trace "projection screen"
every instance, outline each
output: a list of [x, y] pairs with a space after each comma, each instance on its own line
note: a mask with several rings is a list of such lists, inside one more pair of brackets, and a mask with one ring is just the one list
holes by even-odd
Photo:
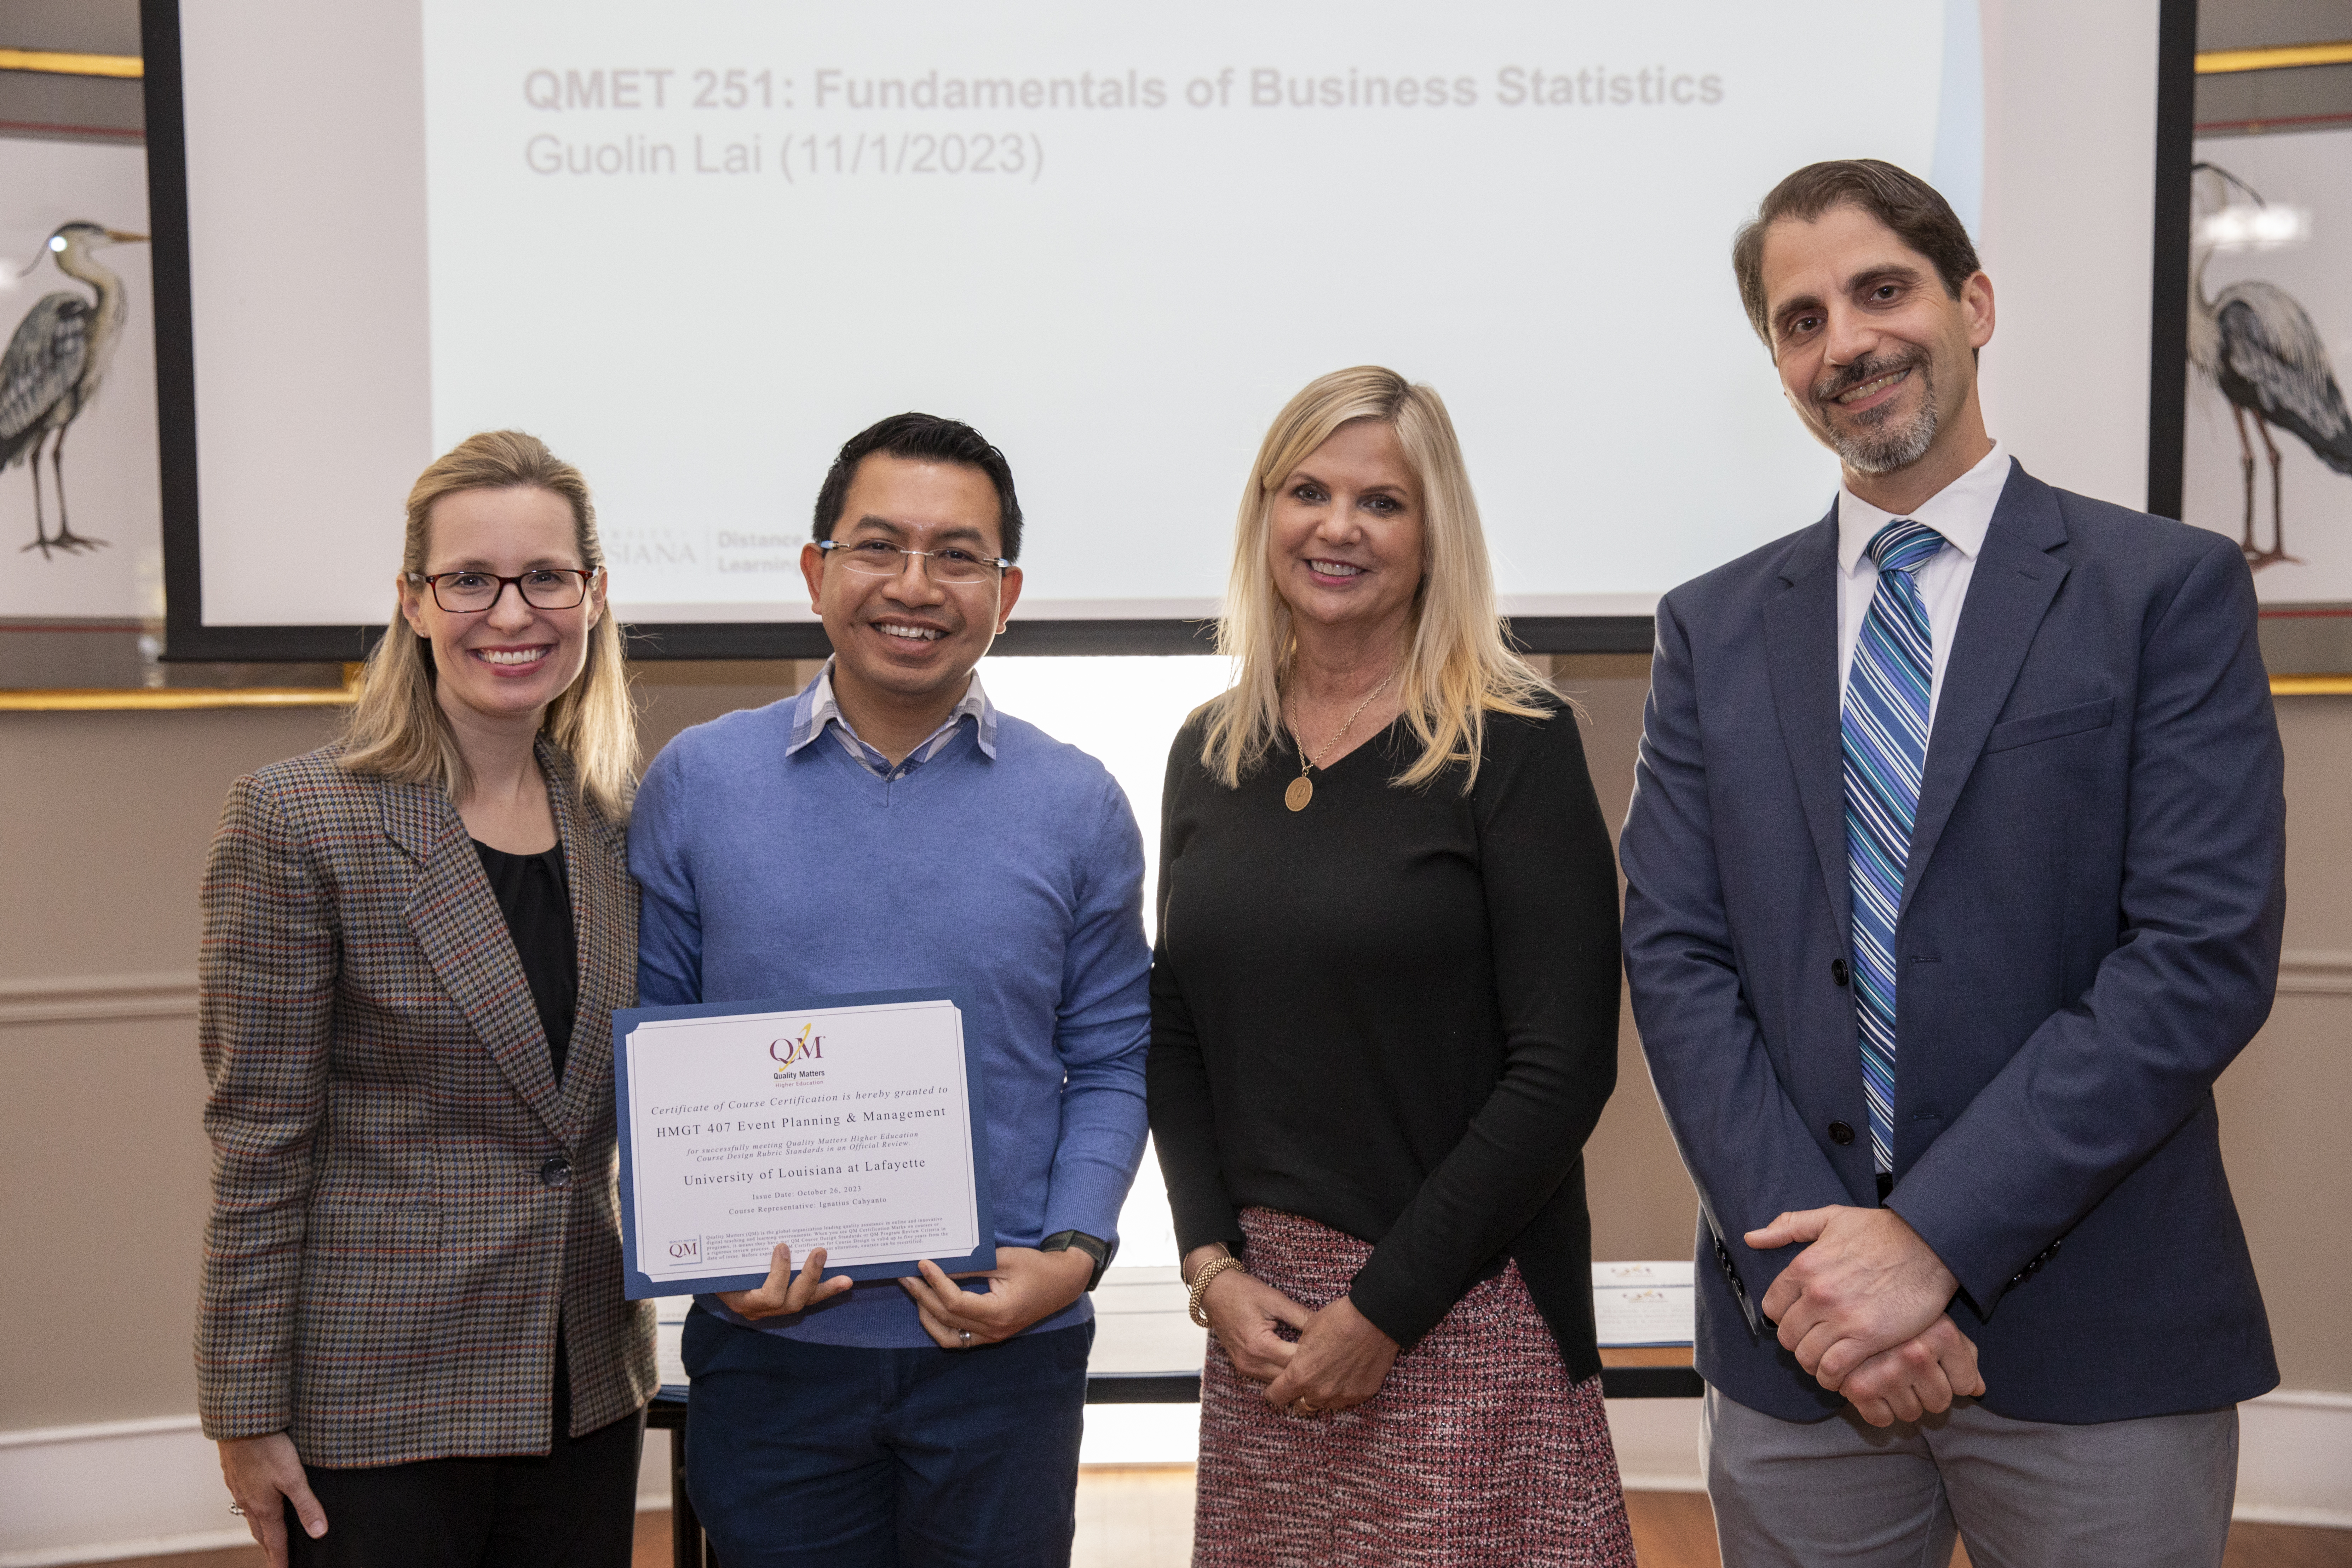
[[661, 654], [795, 656], [821, 650], [795, 563], [821, 475], [843, 439], [878, 416], [913, 407], [971, 420], [1009, 453], [1028, 515], [1025, 594], [1010, 650], [1197, 647], [1191, 625], [1217, 612], [1244, 473], [1272, 415], [1309, 377], [1349, 363], [1389, 363], [1446, 396], [1469, 458], [1507, 613], [1535, 647], [1646, 648], [1648, 613], [1664, 589], [1818, 515], [1835, 484], [1832, 459], [1797, 437], [1729, 280], [1730, 235], [1777, 177], [1816, 157], [1874, 154], [1930, 176], [1976, 221], [1984, 107], [1974, 0], [1700, 0], [1610, 7], [1499, 0], [1112, 7], [1044, 0], [849, 5], [586, 0], [388, 0], [365, 6], [185, 0], [150, 7], [151, 103], [179, 111], [154, 137], [163, 371], [188, 403], [164, 457], [174, 656], [351, 658], [388, 613], [406, 486], [437, 450], [482, 427], [528, 428], [583, 468], [595, 490], [618, 607]]

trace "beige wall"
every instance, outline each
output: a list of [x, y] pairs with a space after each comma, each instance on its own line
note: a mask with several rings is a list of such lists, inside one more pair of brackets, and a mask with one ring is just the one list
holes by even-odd
[[[333, 720], [322, 710], [0, 714], [0, 1199], [10, 1263], [0, 1280], [0, 1427], [26, 1427], [184, 1413], [195, 1408], [189, 1342], [209, 1155], [197, 1122], [203, 1083], [194, 1043], [193, 994], [168, 983], [194, 973], [197, 935], [196, 889], [205, 847], [228, 783], [241, 772], [321, 743]], [[128, 977], [141, 983], [111, 1000], [108, 981]]]
[[2347, 1301], [2352, 1301], [2352, 1226], [2344, 1215], [2352, 1190], [2352, 1141], [2344, 1134], [2344, 1114], [2352, 1104], [2352, 696], [2282, 699], [2278, 711], [2287, 761], [2288, 905], [2281, 993], [2269, 1023], [2217, 1086], [2225, 1158], [2267, 1300], [2284, 1386], [2352, 1393], [2352, 1334], [2347, 1334]]
[[[228, 710], [180, 712], [0, 713], [0, 1226], [10, 1267], [0, 1270], [0, 1430], [187, 1413], [196, 1407], [190, 1341], [210, 1158], [198, 1122], [205, 1087], [194, 1043], [193, 980], [199, 929], [196, 891], [206, 846], [229, 783], [243, 772], [324, 743], [340, 720], [334, 710]], [[782, 662], [645, 666], [645, 735], [650, 751], [689, 724], [793, 690], [803, 671]]]
[[[1619, 1087], [1587, 1150], [1588, 1198], [1593, 1219], [1594, 1257], [1603, 1259], [1670, 1259], [1690, 1257], [1696, 1219], [1696, 1195], [1673, 1147], [1643, 1062], [1629, 1002], [1621, 1002]], [[1588, 763], [1612, 837], [1620, 827], [1632, 794], [1649, 662], [1646, 656], [1564, 656], [1554, 660], [1554, 683], [1585, 709]]]
[[[0, 1430], [184, 1413], [195, 1404], [188, 1345], [208, 1160], [196, 1121], [203, 1096], [187, 991], [197, 936], [195, 889], [205, 844], [226, 784], [240, 772], [320, 743], [335, 721], [329, 712], [226, 710], [174, 713], [0, 714], [0, 1215], [12, 1267], [0, 1273]], [[2221, 1088], [2231, 1166], [2263, 1279], [2288, 1386], [2352, 1392], [2352, 1340], [2341, 1333], [2342, 1302], [2352, 1298], [2352, 1233], [2336, 1212], [2352, 1186], [2352, 1144], [2335, 1127], [2352, 1093], [2346, 1009], [2352, 1004], [2352, 825], [2336, 805], [2352, 770], [2352, 698], [2285, 702], [2292, 814], [2290, 948], [2298, 955], [2273, 1022]], [[1690, 1242], [1695, 1201], [1666, 1137], [1629, 1026], [1623, 1036], [1622, 1088], [1593, 1142], [1590, 1160], [1597, 1247], [1603, 1257], [1683, 1257]], [[1646, 660], [1617, 657], [1561, 659], [1559, 681], [1589, 710], [1587, 741], [1605, 811], [1617, 820], [1629, 794]], [[655, 746], [687, 724], [788, 691], [806, 671], [783, 664], [648, 666], [646, 738]]]

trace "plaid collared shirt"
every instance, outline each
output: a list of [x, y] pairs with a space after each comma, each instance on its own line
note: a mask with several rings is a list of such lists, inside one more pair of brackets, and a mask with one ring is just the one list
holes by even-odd
[[975, 720], [979, 750], [993, 760], [998, 716], [975, 669], [965, 692], [939, 728], [908, 753], [903, 762], [894, 765], [887, 756], [859, 737], [836, 702], [831, 680], [835, 661], [828, 658], [813, 688], [803, 715], [785, 752], [794, 754], [828, 729], [850, 756], [876, 776], [887, 779], [904, 776], [933, 758], [952, 740], [966, 715]]

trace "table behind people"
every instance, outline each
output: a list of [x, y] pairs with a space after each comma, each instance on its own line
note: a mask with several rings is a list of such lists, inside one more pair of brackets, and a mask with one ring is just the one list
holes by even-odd
[[1116, 1245], [1118, 1215], [1146, 1138], [1142, 1070], [1149, 1025], [1139, 835], [1122, 792], [1099, 763], [992, 706], [974, 669], [1020, 597], [1021, 510], [1006, 458], [965, 424], [911, 413], [882, 421], [845, 443], [821, 489], [803, 570], [835, 653], [811, 685], [788, 700], [685, 731], [654, 762], [631, 833], [631, 863], [645, 889], [640, 991], [646, 1004], [730, 1002], [955, 986], [976, 998], [962, 1027], [980, 1061], [998, 1249], [993, 1270], [953, 1281], [927, 1261], [918, 1279], [851, 1286], [779, 1245], [766, 1286], [700, 1299], [688, 1321], [689, 1490], [698, 1513], [729, 1566], [1068, 1560], [1092, 1321], [1087, 1295]]
[[238, 779], [226, 805], [205, 878], [200, 1032], [215, 1164], [195, 1350], [202, 1412], [235, 1502], [272, 1563], [477, 1564], [498, 1541], [502, 1563], [627, 1564], [644, 1406], [655, 1385], [649, 1312], [622, 1299], [609, 1016], [634, 998], [637, 902], [623, 860], [636, 748], [620, 636], [604, 605], [604, 561], [585, 481], [530, 436], [500, 431], [470, 437], [425, 469], [410, 493], [395, 613], [366, 667], [347, 735], [335, 745]]
[[2269, 1010], [2283, 917], [2283, 773], [2245, 561], [2226, 538], [2042, 486], [1990, 440], [1977, 395], [1976, 360], [1994, 336], [1993, 288], [1949, 205], [1912, 174], [1868, 161], [1811, 165], [1776, 186], [1734, 247], [1741, 295], [1801, 420], [1843, 461], [1843, 491], [1821, 521], [1674, 591], [1663, 602], [1636, 793], [1623, 831], [1628, 974], [1654, 1079], [1703, 1201], [1698, 1363], [1708, 1381], [1708, 1478], [1727, 1563], [1940, 1562], [1958, 1515], [1979, 1560], [2040, 1564], [2219, 1563], [2235, 1482], [2235, 1405], [2277, 1381], [2261, 1299], [2221, 1166], [2211, 1085]]
[[1475, 505], [1450, 420], [1435, 392], [1374, 366], [1310, 383], [1273, 422], [1243, 493], [1222, 645], [1237, 660], [1238, 684], [1186, 724], [1169, 757], [1153, 988], [1152, 1123], [1195, 1304], [1214, 1331], [1203, 1376], [1197, 1537], [1208, 1560], [1230, 1565], [1321, 1561], [1633, 1563], [1633, 1551], [1600, 1392], [1580, 1152], [1614, 1084], [1619, 999], [1614, 868], [1573, 715], [1503, 641]]

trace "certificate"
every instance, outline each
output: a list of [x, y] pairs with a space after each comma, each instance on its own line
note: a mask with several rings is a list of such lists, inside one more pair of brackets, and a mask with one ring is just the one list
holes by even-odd
[[993, 1228], [980, 1073], [964, 1038], [960, 993], [943, 990], [614, 1011], [614, 1021], [625, 1294], [630, 1300], [754, 1288], [766, 1280], [775, 1243], [789, 1243], [796, 1269], [814, 1247], [827, 1249], [825, 1274], [869, 1279], [914, 1275], [924, 1258], [952, 1272], [994, 1267]]
[[1591, 1264], [1598, 1344], [1615, 1347], [1690, 1344], [1695, 1338], [1695, 1289], [1691, 1261], [1596, 1263]]

